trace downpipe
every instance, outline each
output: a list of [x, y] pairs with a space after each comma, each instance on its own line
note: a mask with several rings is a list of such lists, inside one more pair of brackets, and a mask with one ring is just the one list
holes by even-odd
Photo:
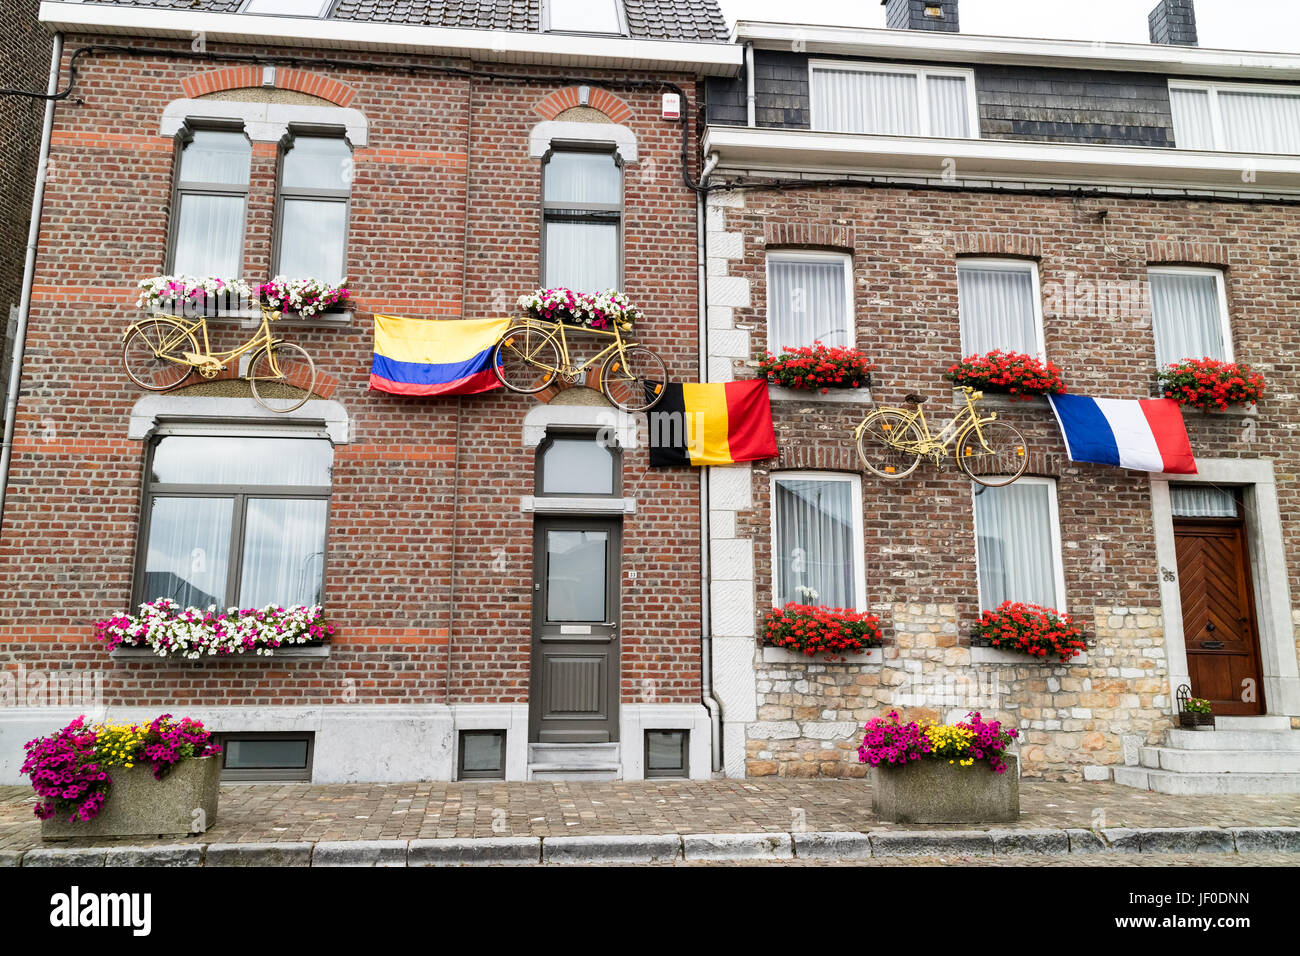
[[[702, 700], [710, 718], [711, 732], [711, 770], [715, 773], [722, 771], [722, 711], [713, 689], [710, 582], [711, 570], [709, 511], [709, 467], [702, 467], [700, 471], [701, 633]], [[697, 265], [698, 377], [701, 382], [708, 382], [707, 260], [706, 203], [707, 192], [697, 192]], [[699, 181], [702, 188], [721, 158], [715, 152], [707, 156]]]
[[[12, 458], [16, 416], [20, 393], [21, 375], [24, 359], [44, 195], [47, 177], [52, 128], [56, 99], [46, 98], [37, 171], [34, 185], [19, 308], [5, 403], [3, 443], [0, 453], [0, 533], [2, 533], [8, 482]], [[62, 33], [56, 33], [53, 38], [47, 94], [51, 97], [57, 94], [63, 43]]]

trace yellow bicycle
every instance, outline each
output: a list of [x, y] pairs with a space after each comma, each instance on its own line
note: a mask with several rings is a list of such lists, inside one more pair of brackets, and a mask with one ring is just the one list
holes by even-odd
[[[492, 357], [495, 376], [507, 389], [526, 394], [541, 392], [558, 378], [574, 384], [590, 369], [600, 364], [600, 390], [616, 407], [631, 412], [644, 411], [658, 403], [667, 379], [666, 365], [654, 351], [643, 345], [625, 340], [617, 323], [610, 329], [599, 329], [524, 316], [509, 327], [494, 347]], [[603, 349], [579, 365], [570, 357], [566, 327], [613, 339]]]
[[[269, 323], [280, 316], [279, 312], [263, 307], [260, 329], [250, 340], [231, 350], [214, 352], [210, 347], [206, 316], [193, 320], [170, 314], [157, 314], [132, 324], [123, 334], [122, 361], [128, 376], [137, 386], [150, 391], [166, 391], [179, 387], [197, 370], [203, 378], [214, 379], [230, 361], [252, 352], [244, 377], [249, 381], [253, 397], [268, 410], [283, 413], [297, 409], [310, 398], [315, 384], [316, 370], [310, 355], [301, 346], [273, 337]], [[195, 332], [202, 332], [203, 348], [199, 347]]]
[[855, 427], [855, 437], [860, 458], [867, 469], [882, 478], [899, 479], [909, 476], [917, 467], [924, 455], [938, 465], [955, 439], [954, 452], [958, 466], [975, 482], [990, 487], [1004, 487], [1019, 478], [1028, 468], [1028, 443], [1017, 428], [998, 419], [995, 411], [984, 416], [976, 404], [984, 393], [963, 385], [965, 405], [936, 435], [931, 432], [921, 407], [926, 398], [915, 394], [905, 395], [905, 401], [915, 406], [914, 410], [886, 405], [870, 413]]

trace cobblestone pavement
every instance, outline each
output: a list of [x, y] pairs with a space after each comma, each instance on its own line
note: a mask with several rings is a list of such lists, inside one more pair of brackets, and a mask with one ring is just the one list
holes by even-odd
[[[876, 821], [871, 811], [869, 785], [863, 780], [777, 780], [509, 783], [500, 782], [319, 785], [223, 785], [217, 823], [203, 836], [160, 841], [213, 843], [407, 839], [457, 837], [720, 833], [909, 829]], [[1294, 796], [1225, 796], [1188, 798], [1145, 792], [1108, 783], [1062, 783], [1021, 780], [1021, 828], [1300, 826], [1300, 801]], [[39, 845], [39, 824], [32, 815], [33, 795], [28, 787], [0, 787], [0, 849], [24, 850]], [[115, 845], [116, 840], [56, 845]], [[131, 839], [132, 844], [147, 845], [154, 841]], [[910, 829], [940, 830], [945, 827], [927, 826]]]

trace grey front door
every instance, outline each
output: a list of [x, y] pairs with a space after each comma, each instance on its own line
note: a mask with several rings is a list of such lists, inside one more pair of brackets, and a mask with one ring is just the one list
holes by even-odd
[[618, 638], [621, 523], [618, 519], [550, 518], [539, 518], [535, 527], [533, 628], [530, 704], [530, 740], [541, 743], [606, 742], [618, 740], [619, 666]]

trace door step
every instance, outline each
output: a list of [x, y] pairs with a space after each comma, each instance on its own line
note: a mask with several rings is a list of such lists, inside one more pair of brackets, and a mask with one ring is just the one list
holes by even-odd
[[[1139, 748], [1139, 766], [1114, 767], [1113, 778], [1118, 784], [1170, 794], [1189, 795], [1234, 794], [1300, 794], [1300, 732], [1287, 729], [1263, 729], [1260, 724], [1249, 724], [1250, 729], [1217, 729], [1208, 731], [1175, 729], [1168, 731], [1166, 745]], [[1238, 722], [1260, 718], [1237, 718]], [[1233, 728], [1244, 726], [1234, 721]]]
[[1180, 795], [1252, 794], [1257, 795], [1282, 794], [1300, 794], [1300, 773], [1185, 773], [1138, 767], [1115, 767], [1113, 771], [1114, 781], [1122, 785], [1162, 793]]
[[1186, 773], [1300, 773], [1300, 751], [1261, 751], [1239, 750], [1181, 749], [1169, 747], [1145, 747], [1140, 749], [1140, 763], [1142, 767]]
[[543, 781], [550, 780], [621, 780], [621, 763], [620, 744], [616, 742], [606, 743], [530, 743], [527, 779]]

